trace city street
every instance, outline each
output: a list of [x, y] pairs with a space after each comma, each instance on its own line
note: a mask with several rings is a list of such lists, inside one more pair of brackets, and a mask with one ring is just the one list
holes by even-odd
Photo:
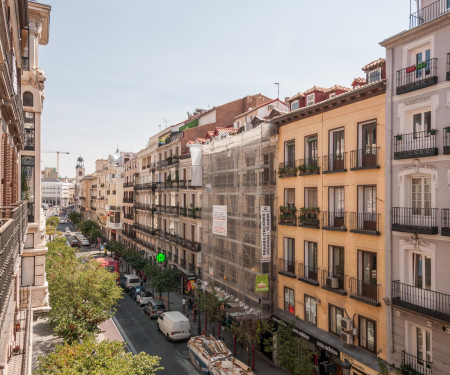
[[161, 365], [165, 370], [157, 373], [164, 374], [194, 374], [198, 375], [199, 373], [191, 364], [189, 358], [186, 341], [170, 343], [157, 329], [156, 319], [151, 320], [148, 316], [144, 314], [144, 310], [138, 307], [131, 297], [124, 293], [124, 296], [117, 309], [115, 316], [116, 321], [119, 323], [119, 327], [125, 335], [124, 339], [129, 342], [129, 347], [135, 354], [143, 351], [151, 355], [156, 355], [161, 357]]

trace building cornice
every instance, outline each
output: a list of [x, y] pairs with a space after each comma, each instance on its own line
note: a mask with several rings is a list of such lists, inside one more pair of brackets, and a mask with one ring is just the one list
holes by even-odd
[[366, 85], [360, 88], [342, 94], [334, 98], [323, 101], [311, 106], [305, 107], [274, 118], [271, 122], [275, 125], [281, 126], [326, 112], [373, 97], [384, 94], [386, 90], [386, 80], [382, 80], [375, 83]]

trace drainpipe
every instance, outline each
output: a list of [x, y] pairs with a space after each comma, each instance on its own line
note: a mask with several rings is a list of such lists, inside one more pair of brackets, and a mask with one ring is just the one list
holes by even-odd
[[387, 73], [386, 100], [385, 143], [385, 233], [385, 302], [387, 306], [386, 313], [386, 324], [389, 329], [387, 330], [389, 335], [388, 342], [388, 359], [390, 359], [390, 354], [394, 352], [393, 331], [393, 322], [392, 295], [391, 291], [392, 281], [392, 263], [393, 259], [392, 248], [391, 214], [393, 186], [392, 185], [392, 148], [394, 112], [393, 107], [394, 81], [394, 48], [387, 48], [386, 53], [387, 61], [390, 61], [390, 65], [385, 67], [390, 70]]

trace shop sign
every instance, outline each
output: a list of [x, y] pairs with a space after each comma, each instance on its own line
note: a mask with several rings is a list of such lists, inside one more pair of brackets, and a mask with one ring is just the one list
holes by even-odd
[[[293, 333], [311, 343], [331, 354], [335, 355], [335, 356], [339, 357], [340, 353], [341, 352], [337, 349], [329, 345], [322, 342], [311, 335], [296, 327], [293, 328]], [[276, 317], [272, 315], [272, 320], [281, 325], [286, 326], [287, 326], [287, 323]]]
[[195, 281], [196, 280], [196, 276], [194, 275], [188, 275], [187, 278], [187, 280], [194, 280]]
[[378, 371], [371, 368], [367, 367], [361, 363], [352, 358], [351, 356], [345, 353], [341, 352], [340, 357], [341, 361], [343, 361], [347, 360], [352, 366], [352, 371], [358, 371], [354, 373], [356, 374], [367, 375], [378, 375]]

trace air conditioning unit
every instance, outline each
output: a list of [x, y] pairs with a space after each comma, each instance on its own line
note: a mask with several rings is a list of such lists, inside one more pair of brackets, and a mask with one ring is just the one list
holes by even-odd
[[338, 278], [332, 277], [328, 277], [326, 281], [326, 286], [330, 288], [337, 289], [339, 288], [339, 282]]
[[353, 329], [353, 320], [348, 318], [343, 318], [345, 317], [341, 318], [341, 326], [344, 331], [352, 331]]
[[352, 333], [342, 332], [341, 333], [341, 341], [345, 343], [350, 345], [353, 344], [353, 337]]

